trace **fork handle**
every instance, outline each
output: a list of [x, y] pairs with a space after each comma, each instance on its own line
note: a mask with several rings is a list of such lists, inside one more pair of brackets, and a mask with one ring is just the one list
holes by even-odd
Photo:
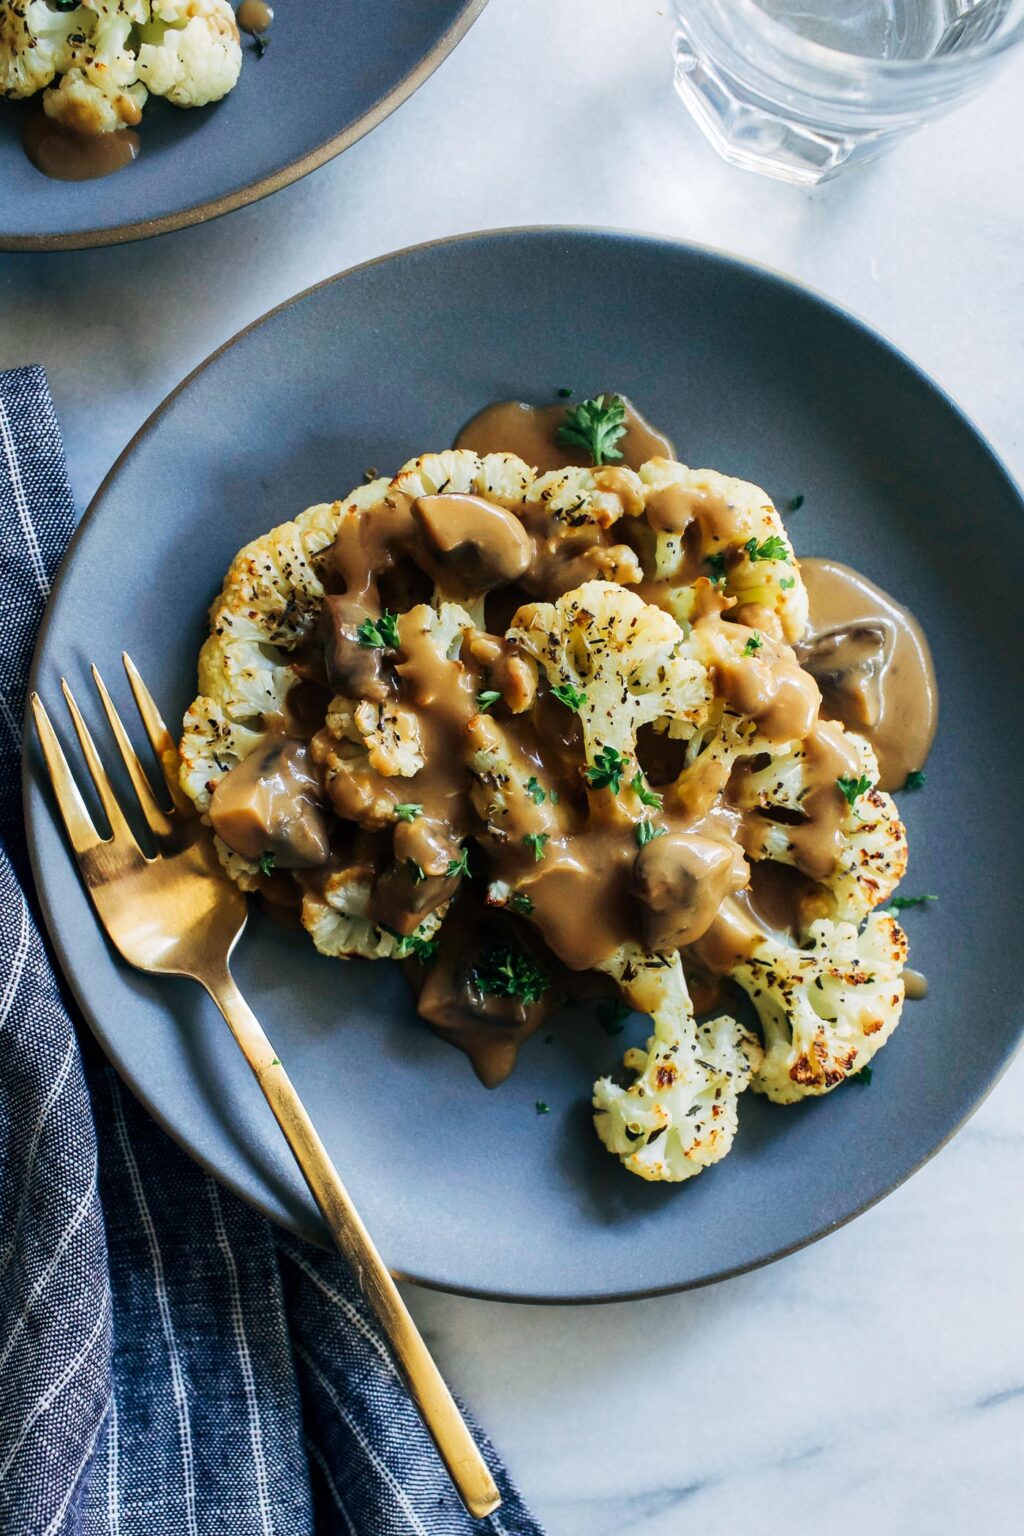
[[268, 1102], [338, 1248], [352, 1268], [362, 1292], [380, 1322], [404, 1382], [467, 1509], [474, 1518], [482, 1519], [502, 1503], [497, 1486], [391, 1275], [380, 1256], [300, 1098], [257, 1019], [228, 970], [220, 977], [202, 982], [226, 1020]]

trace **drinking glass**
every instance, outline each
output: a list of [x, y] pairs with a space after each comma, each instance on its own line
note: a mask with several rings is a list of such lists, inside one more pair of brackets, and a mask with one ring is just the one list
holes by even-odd
[[784, 0], [674, 0], [677, 22], [675, 38], [675, 89], [708, 139], [728, 162], [797, 184], [813, 185], [845, 168], [877, 157], [924, 123], [941, 116], [983, 86], [996, 68], [1024, 38], [1024, 0]]

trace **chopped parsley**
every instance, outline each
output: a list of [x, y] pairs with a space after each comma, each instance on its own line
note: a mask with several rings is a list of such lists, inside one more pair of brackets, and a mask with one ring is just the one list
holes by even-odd
[[711, 573], [710, 579], [714, 583], [724, 582], [726, 578], [726, 557], [724, 553], [720, 552], [705, 557], [704, 563]]
[[281, 1059], [274, 1057], [270, 1064], [273, 1066], [281, 1065]]
[[665, 834], [666, 828], [656, 828], [649, 819], [644, 819], [635, 825], [634, 831], [638, 846], [642, 848], [651, 841]]
[[535, 1110], [538, 1115], [541, 1115], [550, 1113], [550, 1107], [546, 1101], [538, 1099], [535, 1103]]
[[561, 398], [570, 398], [574, 392], [572, 388], [566, 387], [560, 387], [557, 391], [558, 396]]
[[598, 1018], [604, 1032], [610, 1037], [614, 1037], [622, 1033], [625, 1027], [624, 1022], [631, 1010], [620, 1001], [611, 1001], [601, 1005], [598, 1011]]
[[450, 859], [447, 871], [447, 876], [463, 876], [471, 878], [468, 859], [469, 853], [468, 847], [463, 846], [457, 859]]
[[644, 780], [642, 773], [638, 772], [630, 782], [630, 786], [644, 806], [655, 809], [661, 809], [663, 801], [661, 795], [648, 788]]
[[565, 420], [556, 433], [559, 442], [584, 449], [590, 456], [594, 466], [620, 461], [623, 455], [614, 445], [625, 433], [625, 406], [617, 394], [602, 394], [566, 410]]
[[870, 779], [863, 775], [856, 779], [849, 777], [838, 777], [836, 783], [843, 797], [852, 809], [857, 799], [871, 789], [872, 785]]
[[546, 975], [534, 961], [522, 951], [503, 946], [494, 946], [485, 952], [472, 968], [472, 979], [481, 992], [517, 998], [528, 1004], [536, 1003], [547, 989], [548, 981]]
[[903, 787], [904, 790], [916, 790], [921, 788], [925, 785], [926, 779], [926, 773], [922, 770], [912, 770], [907, 775]]
[[275, 868], [275, 855], [270, 851], [266, 851], [259, 856], [258, 865], [261, 873], [265, 876], [269, 876]]
[[789, 590], [795, 586], [795, 577], [791, 576], [787, 576], [780, 579], [779, 585], [782, 590]]
[[395, 959], [407, 958], [411, 956], [419, 960], [421, 964], [426, 965], [432, 961], [437, 951], [439, 944], [439, 938], [425, 939], [418, 933], [403, 936], [396, 933], [393, 929], [386, 929], [398, 942], [393, 953]]
[[395, 649], [399, 646], [398, 615], [386, 609], [377, 621], [367, 618], [357, 629], [357, 639], [359, 644], [366, 647]]
[[570, 709], [577, 710], [588, 700], [585, 692], [570, 684], [552, 685], [551, 691], [554, 697]]
[[500, 691], [495, 690], [484, 690], [477, 693], [476, 701], [481, 711], [486, 711], [499, 701], [501, 697]]
[[397, 820], [405, 822], [411, 822], [418, 818], [423, 812], [423, 804], [413, 803], [400, 803], [395, 805], [394, 809]]
[[410, 858], [407, 862], [411, 872], [414, 883], [421, 883], [427, 879], [424, 869], [415, 861]]
[[547, 797], [544, 789], [535, 776], [531, 776], [526, 785], [526, 790], [535, 804], [540, 804], [544, 802]]
[[585, 772], [588, 782], [595, 788], [609, 787], [617, 795], [620, 790], [622, 777], [627, 761], [615, 747], [605, 746], [597, 753], [593, 764], [587, 766]]
[[873, 1076], [873, 1069], [869, 1064], [858, 1071], [846, 1080], [852, 1083], [857, 1083], [863, 1086], [870, 1086]]
[[751, 561], [790, 561], [790, 555], [786, 545], [782, 538], [777, 535], [771, 535], [759, 545], [756, 537], [752, 537], [746, 541], [744, 548]]
[[534, 911], [534, 904], [532, 900], [528, 895], [518, 892], [513, 892], [510, 896], [510, 905], [513, 910], [527, 916]]
[[909, 896], [895, 896], [886, 904], [889, 909], [899, 911], [924, 905], [938, 900], [938, 896], [931, 894], [921, 894]]
[[753, 656], [763, 647], [763, 639], [757, 631], [748, 638], [742, 654], [745, 656]]
[[[252, 37], [252, 42], [256, 55], [257, 59], [262, 59], [270, 43], [271, 39], [263, 34], [255, 33]], [[80, 0], [73, 0], [76, 5]], [[62, 4], [61, 8], [65, 8]]]
[[541, 833], [528, 833], [523, 836], [522, 841], [533, 853], [536, 862], [540, 862], [545, 856], [545, 846], [551, 834]]
[[786, 505], [786, 509], [787, 513], [792, 513], [798, 511], [803, 505], [805, 501], [805, 497], [802, 493], [790, 498]]

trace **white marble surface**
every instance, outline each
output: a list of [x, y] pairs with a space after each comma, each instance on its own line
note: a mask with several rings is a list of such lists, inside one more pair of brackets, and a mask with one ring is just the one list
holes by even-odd
[[[65, 256], [0, 257], [0, 367], [38, 360], [47, 365], [82, 506], [128, 437], [179, 378], [249, 319], [321, 277], [394, 247], [473, 228], [551, 222], [600, 224], [680, 235], [739, 252], [799, 276], [876, 324], [947, 385], [1024, 475], [1024, 185], [1019, 148], [1024, 119], [1024, 54], [980, 99], [867, 172], [807, 194], [758, 180], [719, 164], [677, 105], [670, 89], [669, 20], [653, 0], [494, 0], [467, 40], [409, 104], [336, 163], [264, 203], [207, 226], [138, 246]], [[912, 1182], [849, 1228], [772, 1268], [696, 1294], [592, 1309], [515, 1308], [417, 1292], [410, 1300], [446, 1368], [488, 1427], [551, 1536], [803, 1536], [953, 1536], [976, 1531], [1001, 1536], [1024, 1528], [1024, 1328], [1019, 1279], [1024, 1259], [1024, 1118], [1019, 1105], [1024, 1063], [1017, 1063], [965, 1131]]]

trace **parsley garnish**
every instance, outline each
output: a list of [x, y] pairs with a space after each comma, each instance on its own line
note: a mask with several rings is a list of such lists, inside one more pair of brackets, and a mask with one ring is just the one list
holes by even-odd
[[541, 1115], [550, 1113], [550, 1107], [544, 1100], [537, 1100], [535, 1103], [535, 1110], [538, 1115]]
[[[253, 35], [252, 42], [258, 59], [262, 59], [270, 43], [271, 39], [258, 33]], [[74, 0], [74, 3], [79, 3], [79, 0]]]
[[576, 447], [581, 447], [590, 455], [594, 466], [621, 460], [622, 454], [614, 445], [625, 433], [625, 407], [619, 396], [603, 394], [567, 409], [564, 422], [557, 431], [557, 441]]
[[755, 536], [747, 540], [744, 547], [751, 561], [790, 560], [789, 552], [782, 538], [777, 535], [771, 535], [759, 545]]
[[417, 933], [405, 936], [397, 934], [394, 929], [386, 929], [398, 942], [394, 951], [394, 958], [400, 959], [412, 956], [419, 960], [421, 964], [426, 965], [434, 958], [439, 945], [439, 938], [425, 939]]
[[862, 775], [856, 779], [849, 777], [839, 777], [836, 781], [837, 786], [850, 807], [853, 808], [857, 799], [871, 789], [871, 781], [866, 776]]
[[266, 851], [259, 856], [258, 865], [261, 873], [265, 876], [269, 876], [275, 867], [275, 855], [270, 851]]
[[911, 896], [895, 896], [886, 904], [888, 908], [897, 911], [924, 905], [938, 900], [938, 896], [931, 894], [922, 894]]
[[405, 822], [411, 822], [418, 818], [423, 812], [423, 804], [411, 803], [399, 803], [394, 806], [395, 815], [398, 820]]
[[588, 700], [585, 692], [570, 684], [552, 685], [551, 691], [555, 698], [572, 710], [577, 710]]
[[847, 1081], [853, 1083], [857, 1083], [863, 1086], [870, 1086], [873, 1076], [873, 1068], [869, 1065], [867, 1065], [858, 1072], [849, 1077]]
[[626, 764], [625, 758], [613, 747], [607, 746], [600, 749], [592, 765], [588, 765], [585, 771], [587, 780], [595, 788], [610, 787], [615, 794], [619, 793], [622, 777]]
[[473, 967], [472, 977], [479, 991], [517, 998], [528, 1004], [536, 1003], [546, 990], [548, 983], [546, 975], [532, 959], [521, 951], [511, 949], [507, 946], [495, 946], [488, 950]]
[[624, 1020], [629, 1015], [630, 1009], [620, 1001], [613, 1001], [601, 1005], [598, 1013], [599, 1021], [603, 1030], [608, 1036], [613, 1037], [622, 1033], [624, 1029]]
[[805, 495], [799, 494], [790, 498], [786, 505], [786, 509], [787, 513], [792, 513], [798, 511], [803, 505], [805, 501]]
[[477, 693], [476, 700], [477, 704], [481, 711], [486, 711], [499, 701], [501, 697], [500, 691], [494, 690], [484, 690]]
[[644, 819], [637, 823], [634, 828], [636, 840], [639, 847], [643, 848], [648, 842], [666, 834], [666, 828], [656, 828], [650, 820]]
[[711, 573], [711, 581], [716, 584], [726, 580], [726, 557], [724, 553], [720, 552], [706, 556], [704, 561]]
[[663, 801], [661, 795], [653, 791], [646, 786], [642, 773], [638, 772], [631, 781], [630, 785], [643, 805], [656, 809], [661, 809]]
[[359, 644], [366, 647], [396, 649], [400, 643], [397, 624], [398, 615], [386, 609], [377, 621], [367, 618], [357, 629], [357, 639]]
[[531, 776], [526, 785], [526, 790], [535, 804], [540, 804], [544, 802], [546, 798], [546, 792], [535, 776]]
[[742, 654], [745, 656], [753, 656], [763, 647], [763, 640], [759, 633], [756, 632], [749, 637], [746, 643]]
[[916, 790], [922, 788], [926, 781], [926, 773], [922, 770], [912, 770], [907, 775], [903, 787], [904, 790]]
[[533, 853], [536, 862], [540, 862], [545, 856], [545, 845], [551, 834], [541, 833], [528, 833], [523, 836], [522, 841]]
[[418, 863], [410, 858], [407, 862], [412, 873], [413, 883], [421, 883], [427, 878], [423, 869]]
[[532, 900], [528, 895], [518, 892], [512, 892], [510, 898], [510, 905], [514, 911], [527, 915], [533, 912], [534, 908], [534, 904]]
[[471, 879], [471, 873], [468, 862], [468, 848], [463, 846], [457, 859], [450, 859], [447, 871], [447, 876], [464, 876]]
[[280, 1059], [276, 1057], [272, 1059], [271, 1064], [273, 1066], [281, 1065]]
[[562, 398], [570, 398], [573, 393], [573, 389], [568, 387], [562, 387], [557, 390], [558, 396]]
[[791, 576], [780, 578], [779, 586], [783, 590], [788, 590], [795, 586], [795, 577]]

